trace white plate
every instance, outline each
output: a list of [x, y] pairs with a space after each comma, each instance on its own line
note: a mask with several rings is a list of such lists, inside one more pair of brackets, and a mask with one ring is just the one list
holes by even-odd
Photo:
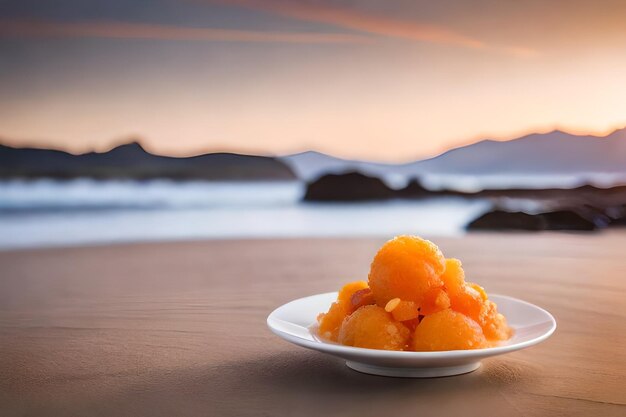
[[497, 304], [499, 312], [505, 315], [509, 324], [514, 330], [514, 336], [509, 340], [496, 347], [482, 349], [426, 352], [389, 351], [351, 347], [320, 340], [313, 330], [318, 313], [327, 311], [332, 302], [336, 301], [337, 293], [333, 292], [306, 297], [292, 301], [274, 310], [267, 318], [268, 327], [278, 336], [297, 345], [322, 352], [345, 359], [348, 367], [360, 372], [378, 375], [400, 377], [435, 377], [462, 374], [476, 370], [480, 365], [481, 359], [522, 349], [536, 344], [548, 338], [556, 330], [556, 321], [550, 313], [532, 304], [508, 296], [490, 295], [490, 299]]

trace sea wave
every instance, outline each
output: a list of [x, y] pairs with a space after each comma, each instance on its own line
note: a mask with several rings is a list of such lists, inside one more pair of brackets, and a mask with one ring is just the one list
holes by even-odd
[[361, 203], [302, 203], [303, 184], [294, 182], [276, 183], [243, 182], [237, 183], [178, 182], [165, 180], [151, 181], [98, 181], [81, 179], [69, 181], [0, 181], [0, 249], [85, 245], [129, 242], [214, 239], [374, 236], [390, 236], [403, 233], [412, 233], [426, 235], [456, 235], [462, 233], [466, 224], [473, 218], [490, 208], [490, 204], [483, 200], [465, 200], [461, 198], [443, 198], [415, 201], [401, 200]]

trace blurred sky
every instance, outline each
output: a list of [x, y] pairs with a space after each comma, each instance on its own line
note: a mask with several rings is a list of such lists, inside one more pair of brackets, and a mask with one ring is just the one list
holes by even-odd
[[54, 1], [0, 0], [0, 136], [4, 143], [47, 145], [77, 151], [104, 149], [131, 136], [140, 137], [149, 150], [161, 153], [186, 154], [215, 150], [280, 154], [313, 149], [340, 156], [396, 161], [425, 157], [483, 137], [507, 139], [526, 132], [556, 129], [602, 134], [626, 124], [626, 0], [575, 1], [414, 1], [162, 0], [58, 0]]

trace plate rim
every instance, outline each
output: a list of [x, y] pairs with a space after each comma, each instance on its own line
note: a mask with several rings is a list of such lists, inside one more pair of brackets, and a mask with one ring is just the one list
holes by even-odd
[[267, 325], [272, 332], [283, 339], [300, 346], [332, 354], [347, 354], [365, 357], [388, 358], [392, 357], [408, 359], [423, 359], [468, 358], [478, 358], [503, 354], [533, 346], [549, 338], [556, 331], [557, 322], [554, 316], [547, 310], [529, 302], [511, 296], [499, 294], [490, 294], [490, 297], [502, 298], [531, 307], [540, 311], [550, 319], [551, 327], [542, 334], [531, 339], [513, 344], [476, 349], [420, 352], [383, 350], [348, 346], [330, 342], [325, 342], [317, 339], [309, 340], [283, 331], [274, 325], [274, 321], [286, 321], [276, 317], [279, 311], [290, 304], [314, 297], [337, 295], [337, 291], [310, 295], [292, 300], [274, 309], [268, 316], [266, 320]]

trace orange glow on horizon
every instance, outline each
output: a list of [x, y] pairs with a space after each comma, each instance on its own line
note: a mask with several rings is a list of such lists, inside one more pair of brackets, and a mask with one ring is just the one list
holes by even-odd
[[434, 157], [458, 147], [470, 145], [486, 139], [504, 142], [517, 139], [533, 134], [543, 134], [555, 131], [560, 131], [577, 136], [592, 136], [600, 138], [608, 136], [616, 131], [626, 129], [626, 124], [621, 124], [606, 129], [590, 130], [575, 128], [569, 128], [557, 125], [551, 127], [534, 129], [527, 129], [509, 133], [503, 136], [498, 137], [488, 134], [480, 134], [468, 139], [451, 142], [455, 144], [448, 147], [444, 147], [429, 154], [416, 154], [415, 157], [386, 159], [373, 157], [368, 154], [361, 156], [357, 153], [348, 151], [344, 152], [339, 151], [335, 148], [328, 149], [303, 146], [296, 146], [281, 152], [269, 152], [262, 147], [238, 147], [226, 144], [219, 144], [208, 147], [201, 146], [182, 149], [176, 146], [171, 147], [155, 144], [147, 138], [134, 134], [130, 134], [116, 137], [111, 140], [103, 141], [92, 146], [81, 145], [72, 147], [51, 145], [50, 139], [30, 140], [0, 138], [0, 143], [8, 146], [63, 150], [73, 154], [80, 154], [90, 152], [106, 152], [116, 147], [131, 143], [138, 143], [149, 152], [153, 154], [180, 157], [186, 157], [218, 152], [237, 153], [265, 156], [284, 156], [309, 151], [318, 151], [334, 157], [346, 159], [359, 159], [364, 161], [401, 164]]

